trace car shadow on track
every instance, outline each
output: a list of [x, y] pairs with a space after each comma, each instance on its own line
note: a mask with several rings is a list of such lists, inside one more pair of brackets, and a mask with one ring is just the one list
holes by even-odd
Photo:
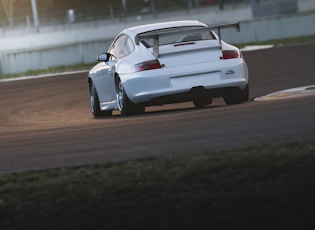
[[205, 106], [201, 108], [195, 108], [193, 104], [189, 102], [174, 104], [159, 106], [154, 106], [146, 107], [146, 111], [142, 114], [126, 116], [122, 116], [119, 111], [114, 111], [112, 116], [110, 117], [100, 117], [95, 119], [123, 119], [127, 118], [144, 117], [148, 117], [164, 115], [168, 115], [180, 114], [189, 112], [193, 111], [210, 110], [226, 106], [226, 104], [219, 101], [211, 104], [212, 105]]

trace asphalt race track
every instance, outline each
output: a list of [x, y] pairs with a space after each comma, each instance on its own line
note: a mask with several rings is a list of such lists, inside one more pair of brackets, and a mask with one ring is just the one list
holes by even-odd
[[[315, 95], [288, 99], [258, 102], [252, 100], [247, 103], [233, 106], [226, 106], [221, 99], [216, 99], [211, 106], [201, 109], [195, 109], [192, 103], [187, 103], [147, 108], [145, 114], [137, 116], [123, 117], [117, 112], [110, 118], [94, 119], [90, 111], [86, 78], [87, 73], [75, 74], [17, 81], [0, 82], [0, 172], [9, 172], [81, 165], [141, 158], [148, 158], [160, 155], [166, 155], [256, 146], [261, 146], [270, 143], [315, 139]], [[249, 67], [251, 99], [277, 91], [302, 86], [315, 85], [315, 43], [302, 44], [285, 46], [243, 53]]]

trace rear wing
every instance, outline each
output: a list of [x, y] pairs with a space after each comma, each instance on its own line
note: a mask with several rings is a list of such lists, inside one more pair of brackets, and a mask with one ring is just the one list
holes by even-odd
[[230, 28], [235, 28], [239, 33], [240, 29], [240, 25], [238, 21], [235, 23], [222, 24], [210, 26], [193, 29], [190, 29], [180, 30], [177, 28], [171, 28], [166, 30], [160, 31], [162, 30], [156, 30], [148, 32], [141, 33], [136, 35], [135, 40], [136, 45], [139, 45], [141, 40], [149, 38], [153, 39], [153, 53], [157, 58], [159, 55], [159, 36], [162, 35], [166, 35], [179, 34], [183, 33], [184, 34], [188, 32], [206, 32], [214, 30], [218, 31], [219, 42], [221, 46], [222, 43], [221, 38], [221, 29]]

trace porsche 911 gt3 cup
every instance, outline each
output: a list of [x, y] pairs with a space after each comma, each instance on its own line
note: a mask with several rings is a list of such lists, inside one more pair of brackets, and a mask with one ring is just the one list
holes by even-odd
[[[208, 26], [198, 21], [173, 21], [139, 26], [125, 29], [117, 36], [107, 52], [99, 54], [97, 59], [100, 63], [93, 67], [88, 74], [88, 81], [91, 110], [95, 117], [112, 115], [112, 110], [119, 110], [122, 115], [139, 114], [145, 112], [145, 107], [150, 106], [192, 101], [197, 108], [211, 104], [214, 97], [223, 97], [224, 101], [229, 105], [246, 102], [249, 97], [248, 74], [247, 65], [238, 48], [221, 40], [221, 30], [228, 27], [239, 29], [239, 23], [235, 23], [212, 26]], [[214, 30], [218, 31], [216, 35]]]

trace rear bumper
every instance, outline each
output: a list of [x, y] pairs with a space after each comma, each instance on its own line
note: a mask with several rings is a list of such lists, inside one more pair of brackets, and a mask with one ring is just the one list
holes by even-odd
[[154, 70], [146, 71], [123, 75], [120, 76], [126, 92], [130, 100], [134, 103], [142, 103], [151, 102], [158, 98], [167, 98], [167, 96], [174, 95], [189, 94], [192, 88], [198, 87], [202, 87], [207, 90], [225, 88], [234, 87], [245, 88], [248, 83], [248, 72], [246, 64], [243, 59], [231, 59], [210, 63], [202, 63], [177, 67], [165, 68]]
[[178, 103], [183, 102], [192, 101], [197, 97], [201, 97], [199, 96], [210, 98], [222, 97], [224, 95], [230, 91], [228, 90], [232, 88], [231, 87], [219, 88], [206, 89], [196, 87], [198, 88], [192, 88], [190, 91], [181, 93], [165, 95], [165, 96], [158, 97], [144, 103], [145, 106], [162, 105], [167, 104]]

